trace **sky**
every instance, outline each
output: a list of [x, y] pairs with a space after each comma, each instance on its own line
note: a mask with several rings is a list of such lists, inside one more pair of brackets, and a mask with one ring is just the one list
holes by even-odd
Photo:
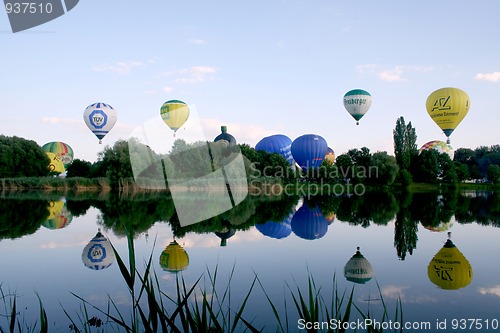
[[[0, 101], [0, 134], [33, 140], [42, 145], [51, 141], [63, 141], [72, 147], [77, 158], [94, 162], [106, 145], [112, 146], [117, 140], [130, 138], [139, 127], [147, 132], [149, 123], [161, 123], [159, 109], [166, 100], [177, 99], [186, 102], [196, 114], [176, 133], [176, 138], [189, 138], [189, 121], [197, 120], [206, 138], [210, 140], [219, 134], [221, 125], [225, 125], [238, 142], [254, 146], [263, 137], [274, 134], [285, 134], [293, 140], [301, 135], [310, 133], [322, 135], [338, 155], [354, 148], [368, 147], [373, 152], [386, 151], [393, 155], [393, 131], [398, 117], [402, 116], [416, 128], [419, 147], [430, 140], [446, 140], [444, 134], [427, 114], [425, 104], [428, 94], [441, 87], [457, 87], [468, 93], [471, 103], [470, 112], [450, 137], [453, 148], [499, 145], [498, 124], [500, 77], [500, 45], [497, 40], [500, 33], [500, 1], [490, 0], [468, 2], [444, 1], [335, 1], [331, 0], [203, 1], [159, 1], [81, 0], [75, 8], [55, 20], [22, 32], [12, 33], [6, 12], [0, 8]], [[82, 120], [86, 106], [96, 102], [108, 103], [117, 110], [118, 120], [101, 145]], [[343, 95], [351, 89], [365, 89], [372, 95], [372, 106], [358, 126], [343, 107]], [[172, 142], [173, 132], [164, 124], [161, 133], [155, 133], [155, 143]]]

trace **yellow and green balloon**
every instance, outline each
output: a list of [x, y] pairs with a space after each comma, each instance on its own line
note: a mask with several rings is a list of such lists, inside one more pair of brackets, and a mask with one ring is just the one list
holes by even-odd
[[162, 104], [160, 110], [160, 114], [164, 122], [174, 131], [174, 135], [177, 130], [187, 121], [190, 112], [189, 108], [187, 104], [179, 100], [170, 100]]
[[45, 152], [48, 152], [56, 154], [60, 159], [64, 165], [65, 169], [66, 168], [70, 165], [73, 160], [74, 156], [74, 152], [72, 148], [67, 144], [63, 142], [57, 141], [53, 141], [55, 142], [49, 142], [43, 145], [42, 148]]
[[468, 95], [464, 91], [457, 88], [446, 87], [436, 90], [429, 95], [426, 102], [426, 108], [429, 115], [432, 119], [441, 129], [448, 138], [447, 143], [449, 143], [449, 138], [452, 133], [468, 113], [470, 106], [470, 100]]

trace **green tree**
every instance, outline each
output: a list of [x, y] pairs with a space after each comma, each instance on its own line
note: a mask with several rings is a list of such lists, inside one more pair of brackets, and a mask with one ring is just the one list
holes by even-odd
[[39, 145], [34, 141], [14, 136], [9, 137], [0, 134], [0, 178], [19, 177], [39, 177], [48, 175], [49, 172], [48, 167], [50, 160], [47, 155]]
[[68, 166], [67, 171], [67, 177], [85, 177], [89, 178], [91, 173], [91, 171], [92, 163], [79, 159], [74, 159], [72, 163]]
[[[396, 126], [393, 132], [394, 146], [394, 151], [397, 164], [399, 166], [400, 174], [404, 171], [409, 171], [411, 163], [415, 160], [418, 153], [416, 142], [417, 138], [416, 129], [412, 125], [410, 121], [407, 125], [403, 117], [402, 116], [396, 120]], [[409, 178], [407, 176], [403, 178], [400, 177], [400, 181], [403, 183], [402, 179]]]
[[500, 166], [492, 164], [490, 165], [489, 165], [487, 173], [488, 180], [495, 184], [499, 182], [500, 182]]
[[440, 171], [438, 160], [439, 153], [435, 150], [423, 150], [418, 156], [416, 165], [414, 169], [414, 173], [413, 175], [416, 181], [421, 182], [435, 183], [437, 181]]
[[102, 167], [106, 170], [106, 176], [109, 180], [112, 188], [117, 188], [121, 186], [123, 180], [133, 178], [133, 175], [131, 166], [128, 142], [124, 140], [117, 140], [113, 147], [106, 146], [103, 152], [99, 153], [99, 158], [103, 163]]
[[375, 152], [371, 157], [369, 171], [369, 181], [373, 183], [384, 185], [389, 185], [393, 183], [399, 171], [399, 168], [396, 161], [395, 157], [387, 154], [387, 152]]

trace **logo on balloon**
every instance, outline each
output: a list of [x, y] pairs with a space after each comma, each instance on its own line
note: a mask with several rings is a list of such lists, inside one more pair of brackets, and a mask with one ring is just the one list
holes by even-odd
[[433, 109], [432, 107], [431, 111], [439, 110], [441, 111], [448, 110], [452, 109], [450, 108], [452, 107], [447, 104], [450, 98], [450, 96], [446, 96], [448, 97], [441, 97], [437, 98], [433, 104]]
[[101, 128], [105, 126], [107, 122], [107, 117], [105, 113], [101, 110], [99, 109], [95, 110], [89, 115], [89, 120], [95, 128]]
[[11, 27], [13, 33], [19, 32], [25, 30], [38, 26], [53, 20], [65, 14], [74, 8], [78, 4], [79, 0], [32, 0], [28, 1], [10, 0], [4, 0], [5, 8]]

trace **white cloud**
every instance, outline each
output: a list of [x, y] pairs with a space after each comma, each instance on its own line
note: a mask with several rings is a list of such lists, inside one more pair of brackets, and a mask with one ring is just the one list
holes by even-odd
[[202, 39], [201, 39], [191, 38], [193, 39], [189, 39], [188, 42], [192, 44], [198, 45], [202, 45], [206, 44], [206, 41]]
[[52, 117], [44, 117], [40, 119], [45, 123], [56, 124], [83, 124], [83, 120], [81, 119], [68, 118]]
[[492, 73], [480, 73], [476, 74], [475, 79], [477, 80], [481, 80], [495, 82], [500, 81], [500, 72], [494, 72]]
[[161, 73], [162, 76], [173, 77], [175, 82], [180, 83], [196, 83], [205, 81], [210, 78], [211, 75], [217, 73], [217, 68], [210, 66], [194, 66], [188, 69], [182, 69], [170, 71], [165, 72]]
[[488, 288], [479, 288], [479, 293], [483, 295], [489, 294], [492, 295], [499, 297], [500, 297], [500, 285], [496, 285], [496, 286]]
[[92, 70], [99, 72], [109, 72], [123, 75], [130, 74], [132, 70], [143, 67], [144, 63], [140, 61], [128, 61], [126, 62], [118, 62], [114, 64], [109, 64], [97, 65], [92, 67]]
[[172, 92], [173, 90], [173, 88], [168, 86], [166, 86], [162, 88], [162, 91], [168, 93]]
[[432, 70], [432, 67], [418, 66], [413, 65], [411, 66], [401, 65], [397, 65], [393, 67], [389, 68], [385, 66], [373, 64], [366, 64], [362, 65], [358, 65], [356, 68], [356, 71], [361, 74], [375, 75], [379, 77], [381, 80], [390, 82], [399, 81], [405, 81], [408, 80], [402, 76], [407, 73], [416, 72], [424, 72]]
[[144, 94], [148, 95], [152, 95], [158, 93], [158, 91], [154, 89], [150, 90], [146, 90], [145, 89]]

